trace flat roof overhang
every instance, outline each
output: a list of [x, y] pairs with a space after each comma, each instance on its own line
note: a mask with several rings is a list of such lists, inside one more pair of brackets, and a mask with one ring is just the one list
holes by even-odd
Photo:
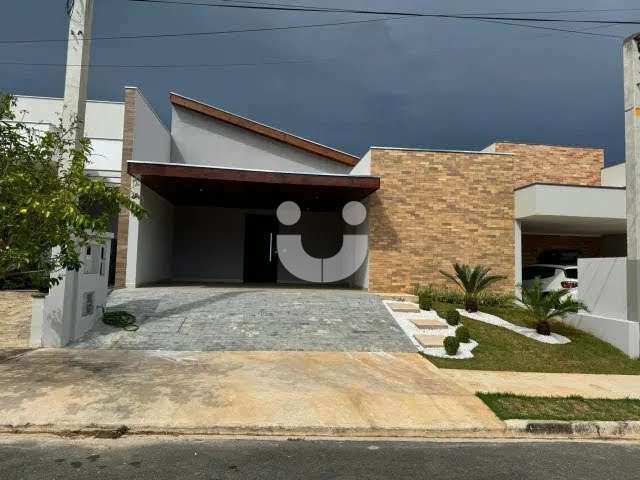
[[570, 235], [601, 235], [626, 233], [626, 190], [622, 187], [583, 186], [541, 183], [535, 183], [515, 190], [515, 219], [521, 221], [521, 229], [523, 233]]
[[362, 200], [380, 188], [380, 177], [326, 174], [317, 174], [229, 168], [186, 164], [129, 161], [127, 169], [129, 174], [176, 206], [210, 205], [224, 207], [273, 209], [286, 200], [296, 201], [304, 209], [323, 211], [341, 209], [344, 204], [353, 200]]

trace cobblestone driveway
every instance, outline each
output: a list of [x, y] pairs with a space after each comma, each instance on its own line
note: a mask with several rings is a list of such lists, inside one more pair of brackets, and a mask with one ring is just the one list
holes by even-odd
[[111, 310], [125, 310], [136, 315], [140, 329], [135, 332], [123, 331], [100, 323], [81, 340], [72, 346], [78, 348], [104, 348], [212, 351], [360, 351], [414, 352], [416, 350], [386, 310], [379, 297], [362, 292], [340, 290], [188, 286], [171, 286], [117, 290], [109, 296], [107, 308]]

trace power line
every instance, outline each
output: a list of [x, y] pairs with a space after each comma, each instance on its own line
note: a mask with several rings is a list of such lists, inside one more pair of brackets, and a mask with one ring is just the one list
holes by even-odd
[[42, 62], [38, 63], [26, 62], [9, 62], [0, 61], [0, 65], [24, 66], [47, 67], [65, 67], [70, 66], [79, 67], [87, 66], [91, 68], [150, 68], [154, 69], [177, 68], [212, 68], [235, 67], [247, 67], [269, 65], [300, 64], [327, 62], [333, 61], [337, 59], [310, 59], [306, 60], [292, 60], [272, 61], [249, 63], [230, 63], [208, 64], [80, 64], [68, 65], [65, 63], [52, 63]]
[[387, 11], [356, 9], [347, 9], [319, 7], [276, 6], [264, 4], [257, 5], [251, 4], [210, 3], [186, 1], [168, 0], [128, 0], [132, 2], [151, 4], [161, 4], [191, 6], [226, 8], [285, 11], [320, 12], [363, 14], [436, 18], [466, 19], [475, 20], [499, 20], [529, 22], [554, 23], [578, 23], [599, 24], [603, 23], [621, 25], [640, 25], [640, 21], [608, 20], [589, 20], [546, 18], [516, 17], [489, 15], [451, 14], [443, 14], [395, 11]]
[[[209, 36], [242, 33], [263, 32], [325, 27], [379, 22], [396, 19], [403, 19], [408, 17], [385, 17], [381, 18], [336, 22], [331, 22], [312, 24], [293, 25], [278, 27], [261, 27], [242, 29], [236, 29], [212, 31], [171, 33], [145, 34], [127, 35], [95, 36], [84, 40], [86, 41], [115, 40], [164, 38], [198, 36]], [[36, 39], [14, 40], [0, 40], [0, 44], [21, 44], [62, 42], [67, 43], [68, 39], [60, 39]]]
[[[391, 20], [410, 19], [416, 17], [401, 15], [392, 17], [358, 20], [284, 26], [280, 27], [259, 27], [243, 29], [235, 29], [212, 31], [169, 33], [118, 35], [96, 36], [84, 40], [88, 41], [133, 40], [142, 39], [174, 38], [204, 36], [224, 35], [242, 33], [253, 33], [327, 27], [381, 22]], [[500, 20], [491, 20], [473, 16], [473, 19], [490, 23], [497, 23], [525, 28], [544, 29], [561, 32], [613, 38], [624, 38], [623, 36], [593, 33], [582, 30], [578, 30], [544, 27], [518, 23], [510, 23]], [[66, 43], [68, 39], [56, 38], [58, 39], [44, 39], [0, 40], [0, 44], [27, 44], [50, 43]], [[570, 19], [561, 21], [571, 23]], [[142, 0], [129, 0], [133, 2]]]

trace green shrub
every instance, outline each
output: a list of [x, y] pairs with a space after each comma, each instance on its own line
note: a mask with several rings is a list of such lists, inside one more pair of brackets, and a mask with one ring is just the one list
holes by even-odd
[[433, 305], [433, 301], [431, 297], [427, 295], [420, 295], [419, 298], [419, 308], [422, 310], [429, 311], [432, 309]]
[[457, 328], [455, 334], [456, 338], [458, 339], [460, 343], [469, 343], [470, 341], [470, 333], [468, 329], [468, 328], [463, 325]]
[[444, 317], [444, 318], [449, 325], [454, 326], [459, 324], [460, 322], [460, 314], [456, 309], [452, 308], [450, 308], [445, 312]]
[[460, 343], [458, 339], [457, 338], [453, 336], [449, 336], [444, 339], [443, 344], [447, 355], [453, 356], [457, 354], [459, 347]]
[[[446, 288], [442, 288], [431, 286], [424, 286], [415, 289], [415, 294], [420, 297], [427, 296], [432, 299], [432, 303], [444, 303], [464, 306], [464, 293], [458, 290], [454, 290]], [[482, 292], [477, 296], [478, 306], [505, 307], [513, 306], [514, 297], [511, 295], [495, 293], [496, 292]]]

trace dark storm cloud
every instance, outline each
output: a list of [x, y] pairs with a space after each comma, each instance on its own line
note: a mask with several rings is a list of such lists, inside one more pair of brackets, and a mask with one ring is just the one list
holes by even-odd
[[[210, 37], [107, 41], [94, 42], [93, 64], [257, 63], [301, 60], [305, 63], [216, 68], [161, 69], [91, 69], [90, 98], [121, 100], [124, 85], [138, 85], [167, 123], [169, 119], [168, 91], [175, 91], [360, 155], [371, 145], [465, 149], [479, 149], [498, 139], [607, 147], [607, 163], [616, 163], [624, 159], [623, 136], [621, 40], [558, 33], [476, 21], [414, 18], [354, 25], [274, 32], [250, 33]], [[94, 35], [216, 30], [315, 23], [370, 18], [362, 15], [277, 12], [136, 4], [122, 0], [97, 0]], [[443, 1], [350, 1], [332, 5], [412, 11], [462, 13], [575, 9], [638, 8], [636, 1]], [[2, 38], [63, 38], [67, 32], [62, 0], [24, 0], [4, 4]], [[0, 89], [18, 94], [62, 96], [64, 69], [0, 65]], [[0, 61], [65, 62], [65, 44], [0, 45]], [[640, 11], [567, 16], [574, 18], [640, 19]], [[592, 31], [624, 35], [631, 33], [634, 27], [612, 27]], [[561, 24], [559, 28], [594, 28], [587, 25]], [[307, 4], [330, 5], [326, 2], [307, 0]]]

